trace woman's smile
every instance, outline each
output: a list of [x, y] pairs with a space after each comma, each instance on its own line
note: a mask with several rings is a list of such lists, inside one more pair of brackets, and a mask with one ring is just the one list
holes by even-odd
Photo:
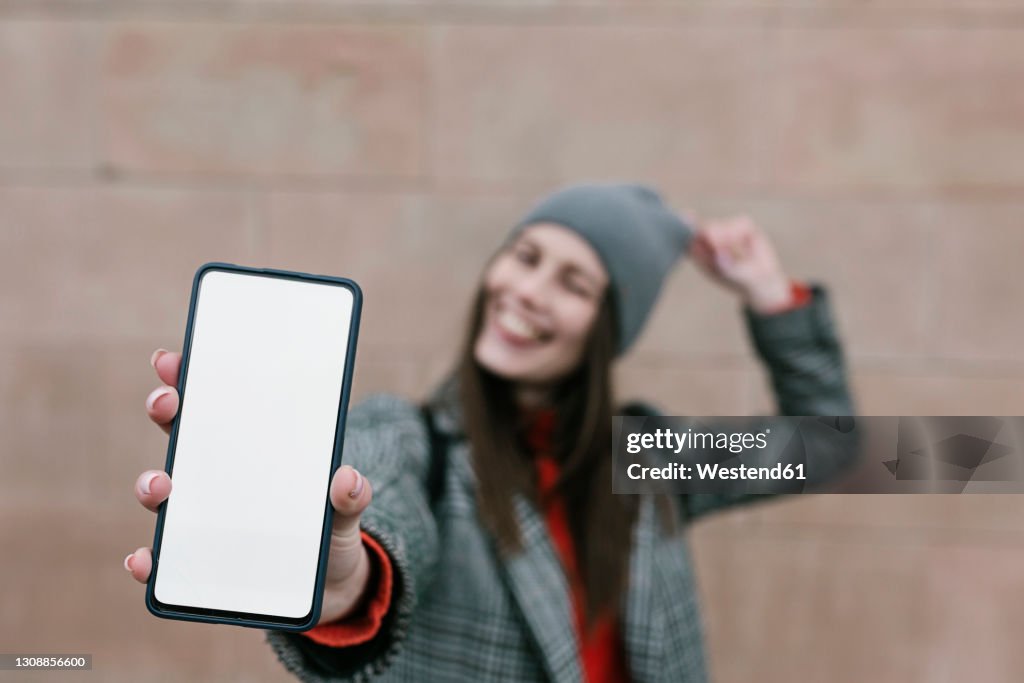
[[491, 309], [490, 323], [493, 330], [504, 341], [510, 345], [519, 348], [529, 348], [541, 345], [549, 341], [553, 336], [551, 332], [532, 322], [523, 315], [509, 307], [497, 304]]

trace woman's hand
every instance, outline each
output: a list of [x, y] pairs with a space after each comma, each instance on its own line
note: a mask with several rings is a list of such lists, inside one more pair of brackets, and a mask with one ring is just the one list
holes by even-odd
[[745, 304], [757, 313], [766, 314], [785, 308], [791, 301], [792, 294], [791, 281], [782, 268], [774, 248], [764, 231], [749, 216], [738, 216], [733, 218], [705, 221], [699, 224], [691, 252], [700, 269], [714, 281], [738, 293], [743, 299]]
[[[330, 501], [335, 510], [323, 604], [319, 623], [326, 623], [347, 616], [361, 599], [368, 583], [370, 566], [368, 555], [361, 538], [359, 523], [361, 513], [372, 501], [372, 487], [370, 482], [349, 466], [341, 466], [334, 475], [330, 488]], [[146, 409], [150, 419], [166, 433], [170, 432], [171, 424], [178, 410], [179, 400], [175, 387], [181, 362], [181, 354], [159, 349], [152, 355], [151, 362], [163, 385], [152, 392], [146, 400]], [[134, 488], [136, 497], [143, 506], [155, 513], [172, 492], [171, 478], [163, 470], [149, 470], [139, 475]], [[142, 547], [125, 557], [124, 566], [138, 582], [144, 583], [148, 581], [152, 567], [151, 547]], [[230, 562], [231, 557], [220, 560]]]

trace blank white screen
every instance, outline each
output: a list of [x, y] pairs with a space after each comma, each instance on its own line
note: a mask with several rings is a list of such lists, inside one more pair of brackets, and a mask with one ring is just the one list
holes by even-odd
[[308, 615], [312, 606], [323, 521], [353, 306], [352, 292], [341, 286], [210, 270], [202, 276], [193, 325], [192, 341], [172, 471], [173, 489], [167, 503], [154, 595], [165, 604], [236, 611], [293, 618]]

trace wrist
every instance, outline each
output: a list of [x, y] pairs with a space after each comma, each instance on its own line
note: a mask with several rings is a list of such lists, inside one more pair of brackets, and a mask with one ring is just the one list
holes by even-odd
[[791, 304], [793, 296], [792, 291], [792, 280], [783, 273], [759, 283], [744, 292], [744, 304], [757, 314], [766, 315], [786, 308]]
[[370, 562], [367, 550], [362, 544], [355, 565], [351, 574], [343, 580], [325, 585], [320, 619], [318, 624], [330, 623], [346, 617], [353, 613], [364, 597], [370, 579]]

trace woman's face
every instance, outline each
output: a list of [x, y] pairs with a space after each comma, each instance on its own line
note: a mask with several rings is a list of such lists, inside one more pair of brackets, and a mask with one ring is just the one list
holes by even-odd
[[608, 284], [608, 276], [598, 255], [586, 241], [571, 230], [553, 223], [539, 223], [526, 228], [512, 243], [496, 256], [484, 276], [485, 299], [482, 325], [474, 349], [476, 361], [496, 375], [515, 382], [538, 386], [553, 384], [575, 368], [579, 362]]

